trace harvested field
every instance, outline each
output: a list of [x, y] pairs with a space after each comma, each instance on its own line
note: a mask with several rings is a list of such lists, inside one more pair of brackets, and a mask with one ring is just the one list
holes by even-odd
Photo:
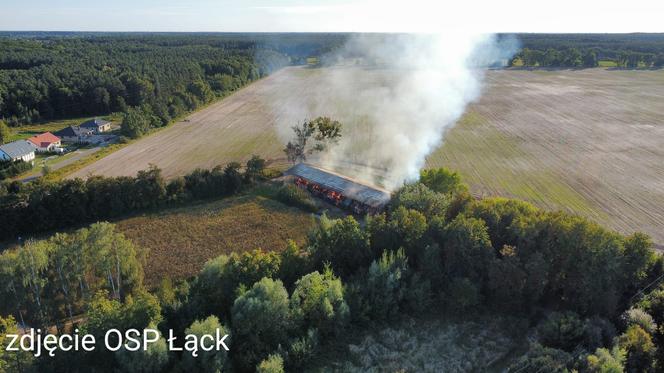
[[442, 148], [429, 157], [429, 167], [444, 166], [459, 170], [475, 192], [482, 195], [503, 195], [522, 198], [549, 209], [559, 209], [580, 214], [624, 233], [631, 233], [638, 230], [648, 233], [660, 244], [664, 243], [664, 71], [615, 71], [594, 69], [577, 71], [491, 71], [487, 76], [488, 90], [481, 100], [470, 108], [462, 122], [450, 131]]
[[[664, 244], [664, 71], [625, 71], [600, 69], [550, 71], [496, 70], [487, 72], [487, 86], [481, 101], [471, 106], [460, 123], [447, 134], [445, 144], [428, 159], [428, 167], [446, 166], [460, 171], [475, 193], [481, 195], [501, 195], [525, 199], [541, 207], [578, 213], [624, 233], [640, 230], [652, 235], [657, 243]], [[325, 81], [329, 78], [327, 69], [288, 68], [247, 87], [237, 93], [190, 116], [187, 122], [181, 122], [126, 147], [97, 162], [78, 171], [72, 176], [85, 176], [90, 173], [108, 175], [132, 175], [152, 163], [163, 169], [166, 176], [180, 175], [198, 167], [211, 167], [233, 160], [245, 160], [254, 153], [283, 164], [282, 144], [275, 128], [275, 123], [295, 123], [314, 109], [317, 114], [343, 117], [354, 111], [348, 104], [326, 100]], [[350, 92], [390, 84], [390, 70], [371, 70], [355, 82]]]
[[260, 248], [271, 251], [285, 249], [288, 238], [302, 244], [307, 233], [314, 223], [312, 215], [295, 208], [289, 207], [270, 199], [250, 194], [221, 200], [191, 205], [133, 217], [114, 222], [119, 230], [135, 243], [148, 250], [147, 265], [144, 266], [146, 281], [149, 286], [158, 284], [165, 274], [174, 279], [181, 279], [197, 274], [207, 260], [225, 253], [238, 252]]

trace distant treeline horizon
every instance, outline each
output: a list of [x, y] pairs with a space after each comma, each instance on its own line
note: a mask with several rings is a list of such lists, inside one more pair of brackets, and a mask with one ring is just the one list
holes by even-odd
[[[360, 33], [282, 33], [88, 32], [0, 31], [0, 119], [13, 126], [57, 119], [108, 114], [115, 112], [131, 112], [134, 107], [153, 123], [142, 127], [160, 126], [219, 97], [223, 97], [251, 82], [283, 66], [306, 64], [308, 57], [321, 57], [343, 46], [350, 37]], [[626, 68], [658, 68], [664, 66], [664, 34], [497, 34], [497, 38], [517, 37], [521, 48], [508, 66], [581, 68], [599, 66], [601, 61], [609, 61], [611, 66]]]

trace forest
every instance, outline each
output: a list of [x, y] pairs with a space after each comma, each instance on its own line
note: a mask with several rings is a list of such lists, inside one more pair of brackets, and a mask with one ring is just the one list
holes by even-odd
[[285, 65], [302, 62], [308, 55], [324, 53], [337, 44], [341, 36], [320, 34], [311, 37], [294, 34], [274, 35], [268, 34], [170, 34], [0, 33], [0, 115], [10, 127], [45, 120], [107, 114], [111, 112], [124, 112], [133, 107], [143, 107], [143, 111], [150, 112], [163, 124], [217, 97], [221, 97]]
[[[112, 112], [127, 112], [135, 114], [126, 124], [125, 136], [138, 137], [148, 129], [165, 125], [171, 120], [216, 98], [221, 97], [285, 65], [305, 63], [308, 56], [321, 56], [342, 46], [353, 34], [337, 33], [332, 34], [170, 33], [96, 33], [0, 32], [0, 119], [13, 126], [54, 119], [108, 114]], [[517, 34], [498, 37], [516, 37], [523, 49], [510, 63], [520, 60], [524, 66], [557, 67], [595, 67], [602, 60], [614, 61], [617, 67], [662, 67], [664, 63], [664, 35], [659, 34]]]
[[614, 62], [617, 68], [660, 68], [664, 66], [664, 34], [519, 34], [517, 37], [521, 44], [522, 49], [510, 63], [520, 60], [524, 67], [570, 67], [577, 68], [597, 67], [600, 60]]
[[[277, 372], [315, 370], [322, 352], [337, 348], [345, 333], [384, 326], [409, 317], [511, 317], [522, 321], [514, 332], [534, 335], [525, 353], [513, 361], [507, 371], [656, 372], [664, 365], [664, 334], [659, 326], [664, 320], [664, 289], [659, 283], [664, 274], [664, 260], [653, 251], [649, 237], [639, 233], [624, 237], [577, 216], [540, 210], [524, 202], [501, 198], [472, 199], [456, 174], [444, 169], [424, 171], [419, 181], [398, 189], [386, 213], [366, 217], [362, 225], [357, 217], [331, 218], [323, 216], [303, 246], [290, 242], [287, 247], [223, 255], [208, 262], [197, 276], [177, 283], [165, 278], [158, 287], [148, 290], [142, 282], [145, 253], [107, 223], [96, 223], [84, 228], [38, 240], [26, 240], [18, 250], [7, 250], [0, 255], [1, 294], [4, 299], [0, 328], [9, 333], [24, 324], [68, 330], [67, 321], [100, 338], [108, 328], [158, 328], [163, 334], [172, 329], [179, 337], [186, 333], [200, 335], [219, 329], [230, 335], [230, 351], [203, 352], [195, 359], [190, 353], [167, 351], [163, 339], [142, 353], [119, 351], [67, 352], [37, 359], [26, 353], [0, 353], [0, 367], [10, 371], [119, 371], [166, 372], [197, 371]], [[292, 204], [306, 206], [300, 200], [308, 196], [289, 193]], [[247, 181], [238, 188], [251, 188]]]

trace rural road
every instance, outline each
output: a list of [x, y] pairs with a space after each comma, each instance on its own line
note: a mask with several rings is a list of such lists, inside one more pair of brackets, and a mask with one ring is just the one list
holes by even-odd
[[[62, 161], [49, 166], [52, 171], [57, 170], [75, 162], [79, 160], [87, 157], [101, 150], [105, 146], [98, 146], [93, 148], [80, 150], [80, 149], [71, 153], [74, 155]], [[31, 181], [38, 178], [42, 176], [41, 165], [35, 165], [36, 170], [18, 180], [24, 183]]]

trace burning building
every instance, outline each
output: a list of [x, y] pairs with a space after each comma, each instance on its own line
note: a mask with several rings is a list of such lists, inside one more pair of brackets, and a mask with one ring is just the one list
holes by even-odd
[[367, 213], [372, 214], [380, 212], [387, 204], [391, 198], [390, 193], [381, 189], [363, 184], [332, 172], [325, 170], [303, 163], [299, 163], [284, 173], [299, 187], [307, 190], [313, 195], [341, 208], [352, 211], [357, 214], [363, 214]]

